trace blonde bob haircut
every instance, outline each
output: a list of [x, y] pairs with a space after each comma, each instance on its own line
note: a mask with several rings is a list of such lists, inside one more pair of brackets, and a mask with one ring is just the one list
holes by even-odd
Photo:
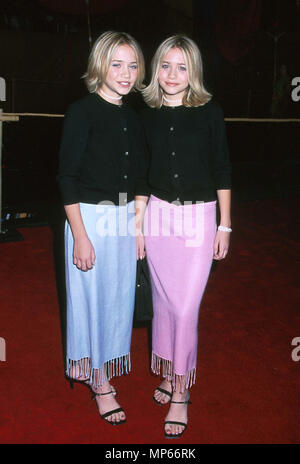
[[163, 92], [158, 81], [158, 76], [164, 56], [173, 48], [178, 48], [182, 51], [186, 64], [188, 76], [188, 87], [182, 101], [184, 106], [189, 107], [201, 106], [208, 102], [212, 96], [205, 88], [203, 82], [203, 67], [201, 53], [196, 43], [185, 35], [174, 35], [163, 41], [158, 48], [152, 60], [151, 65], [152, 76], [149, 84], [142, 92], [145, 101], [150, 107], [159, 108], [163, 105]]
[[97, 92], [105, 79], [114, 54], [118, 47], [122, 45], [128, 45], [135, 51], [137, 62], [137, 79], [133, 88], [140, 91], [143, 87], [143, 82], [145, 74], [145, 69], [144, 58], [140, 47], [136, 40], [131, 36], [124, 32], [107, 31], [100, 35], [94, 44], [89, 56], [87, 70], [83, 77], [90, 93]]

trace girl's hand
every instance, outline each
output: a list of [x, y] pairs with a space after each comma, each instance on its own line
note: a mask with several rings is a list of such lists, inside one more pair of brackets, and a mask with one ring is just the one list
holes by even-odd
[[226, 232], [218, 230], [217, 231], [214, 243], [214, 254], [213, 259], [218, 260], [224, 259], [226, 256], [228, 252], [230, 239], [230, 232]]
[[145, 252], [145, 242], [143, 233], [141, 231], [137, 231], [136, 234], [136, 244], [137, 256], [137, 260], [145, 258], [146, 253]]
[[95, 253], [94, 248], [92, 244], [87, 236], [82, 236], [82, 237], [75, 239], [73, 253], [73, 264], [76, 265], [78, 269], [83, 271], [87, 271], [93, 268], [95, 261]]

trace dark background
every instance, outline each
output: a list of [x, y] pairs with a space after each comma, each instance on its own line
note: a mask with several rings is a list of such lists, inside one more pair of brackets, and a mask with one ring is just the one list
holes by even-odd
[[[226, 117], [270, 118], [274, 78], [279, 78], [279, 69], [282, 64], [286, 65], [289, 78], [300, 76], [299, 50], [300, 40], [300, 0], [154, 0], [150, 2], [133, 0], [89, 0], [89, 6], [92, 43], [105, 30], [124, 30], [134, 36], [142, 46], [148, 68], [155, 49], [162, 40], [177, 32], [186, 33], [198, 43], [203, 56], [205, 85], [221, 103]], [[0, 104], [5, 112], [34, 112], [63, 114], [70, 103], [85, 94], [86, 90], [81, 76], [85, 71], [90, 48], [87, 15], [87, 3], [83, 0], [0, 0], [0, 76], [5, 78], [7, 86], [7, 101]], [[21, 117], [19, 122], [3, 123], [3, 220], [5, 224], [36, 225], [56, 221], [61, 212], [60, 200], [55, 178], [57, 172], [59, 147], [63, 118]], [[226, 122], [233, 172], [233, 200], [240, 201], [274, 197], [287, 198], [299, 195], [300, 136], [299, 123], [264, 123]], [[284, 109], [275, 116], [286, 118], [300, 118], [300, 103], [293, 102], [289, 93]], [[127, 97], [138, 110], [143, 104], [141, 97], [136, 94]], [[20, 218], [18, 213], [26, 213], [26, 218]]]

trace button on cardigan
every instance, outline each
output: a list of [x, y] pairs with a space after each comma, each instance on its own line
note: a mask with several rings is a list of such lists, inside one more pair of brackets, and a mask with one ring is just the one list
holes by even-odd
[[128, 202], [132, 200], [136, 194], [146, 195], [148, 191], [146, 179], [147, 165], [146, 143], [143, 129], [139, 118], [135, 111], [125, 104], [119, 106], [108, 102], [95, 93], [91, 93], [70, 105], [65, 117], [60, 150], [59, 172], [57, 178], [59, 183], [62, 199], [64, 205], [79, 203], [97, 204], [101, 202], [111, 202], [119, 205], [119, 193], [126, 193]]
[[187, 107], [181, 106], [175, 107], [163, 106], [159, 109], [147, 108], [142, 111], [141, 115], [146, 135], [147, 143], [150, 154], [150, 164], [148, 178], [149, 187], [152, 194], [169, 202], [178, 201], [202, 202], [213, 201], [217, 199], [216, 191], [220, 189], [231, 189], [231, 164], [229, 158], [223, 111], [218, 103], [213, 99], [206, 104], [198, 107]]

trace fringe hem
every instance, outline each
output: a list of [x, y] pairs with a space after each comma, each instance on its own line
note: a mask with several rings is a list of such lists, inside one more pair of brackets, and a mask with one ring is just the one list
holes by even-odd
[[152, 352], [152, 358], [151, 367], [151, 371], [157, 375], [161, 374], [163, 378], [165, 378], [172, 383], [172, 387], [177, 390], [179, 385], [179, 393], [183, 393], [185, 389], [189, 389], [195, 383], [196, 379], [196, 368], [192, 369], [184, 375], [178, 375], [173, 372], [173, 362], [160, 357], [153, 353]]
[[128, 374], [131, 370], [131, 366], [130, 353], [116, 358], [115, 358], [104, 363], [104, 365], [100, 368], [91, 368], [90, 358], [86, 357], [79, 360], [75, 360], [67, 359], [66, 375], [71, 378], [78, 379], [82, 377], [85, 379], [89, 379], [91, 386], [95, 389], [102, 385], [107, 381], [116, 376], [120, 376], [124, 374]]

